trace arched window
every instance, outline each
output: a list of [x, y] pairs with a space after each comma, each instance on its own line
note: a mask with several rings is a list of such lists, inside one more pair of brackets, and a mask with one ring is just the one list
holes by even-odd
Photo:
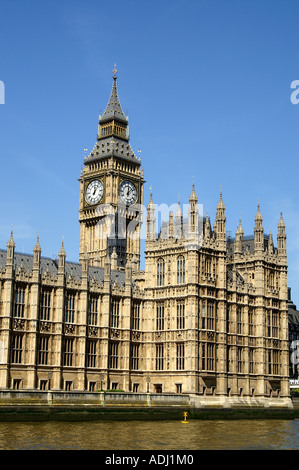
[[182, 284], [185, 283], [185, 260], [184, 256], [180, 256], [177, 261], [177, 282], [178, 284]]
[[165, 278], [165, 264], [164, 259], [160, 258], [157, 263], [157, 285], [160, 286], [164, 286]]

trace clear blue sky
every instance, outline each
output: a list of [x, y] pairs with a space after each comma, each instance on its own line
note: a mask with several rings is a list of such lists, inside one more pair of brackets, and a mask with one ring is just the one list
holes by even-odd
[[187, 204], [194, 176], [199, 201], [209, 213], [213, 224], [221, 184], [226, 207], [227, 229], [234, 235], [240, 215], [246, 235], [253, 233], [257, 202], [259, 197], [266, 234], [271, 230], [276, 241], [278, 219], [282, 208], [287, 228], [289, 269], [289, 282], [295, 303], [299, 304], [299, 217], [298, 194], [299, 106], [291, 103], [291, 82], [299, 79], [299, 2], [295, 0], [163, 0], [140, 1], [62, 0], [57, 1], [13, 0], [1, 1], [0, 60], [0, 79], [5, 85], [5, 104], [0, 106], [0, 152], [1, 156], [0, 217], [0, 247], [5, 249], [13, 225], [17, 251], [32, 253], [38, 231], [43, 256], [57, 256], [63, 235], [68, 260], [78, 261], [79, 231], [78, 215], [79, 197], [79, 178], [85, 145], [90, 151], [96, 140], [98, 114], [105, 109], [111, 91], [114, 62], [118, 69], [118, 90], [123, 110], [129, 114], [131, 145], [136, 154], [140, 147], [146, 182], [145, 201], [147, 205], [151, 184], [155, 203], [176, 204], [179, 195], [182, 203]]

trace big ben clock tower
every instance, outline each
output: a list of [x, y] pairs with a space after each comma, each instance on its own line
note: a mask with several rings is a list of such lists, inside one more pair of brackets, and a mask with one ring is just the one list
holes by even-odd
[[97, 141], [92, 151], [84, 160], [84, 168], [81, 172], [80, 180], [80, 201], [79, 206], [80, 240], [79, 261], [81, 262], [84, 256], [88, 256], [90, 266], [103, 266], [107, 254], [111, 255], [115, 252], [117, 256], [117, 264], [119, 268], [124, 267], [127, 261], [135, 257], [139, 267], [140, 259], [140, 235], [142, 216], [143, 192], [143, 175], [141, 171], [141, 161], [135, 155], [129, 143], [128, 126], [128, 119], [124, 114], [118, 97], [117, 86], [117, 71], [114, 67], [113, 74], [113, 84], [110, 98], [104, 113], [99, 119]]

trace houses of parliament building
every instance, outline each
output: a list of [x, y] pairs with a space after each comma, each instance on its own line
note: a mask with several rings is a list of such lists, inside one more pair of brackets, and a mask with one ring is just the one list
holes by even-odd
[[[195, 185], [190, 186], [188, 216], [184, 218], [180, 203], [157, 231], [157, 217], [153, 194], [143, 207], [144, 176], [140, 158], [135, 156], [129, 142], [128, 121], [121, 108], [117, 87], [117, 74], [115, 68], [111, 93], [105, 112], [100, 116], [96, 143], [90, 154], [85, 156], [80, 175], [79, 212], [80, 235], [79, 262], [67, 262], [63, 241], [57, 259], [43, 257], [38, 237], [32, 254], [17, 253], [12, 231], [5, 250], [0, 250], [0, 389], [75, 391], [121, 390], [125, 392], [191, 394], [207, 397], [289, 398], [288, 299], [286, 233], [282, 214], [278, 220], [277, 242], [264, 233], [262, 214], [258, 205], [253, 236], [244, 236], [241, 220], [233, 238], [227, 236], [225, 206], [221, 192], [214, 222], [206, 215], [200, 214]], [[145, 268], [140, 270], [140, 244], [142, 226], [145, 233]]]

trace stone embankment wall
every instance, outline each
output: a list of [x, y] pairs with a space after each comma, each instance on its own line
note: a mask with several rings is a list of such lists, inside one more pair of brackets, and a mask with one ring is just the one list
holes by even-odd
[[299, 398], [289, 399], [263, 399], [239, 397], [206, 397], [195, 395], [159, 394], [146, 394], [115, 392], [77, 392], [33, 391], [0, 391], [0, 421], [68, 420], [113, 419], [184, 419], [184, 412], [188, 413], [188, 418], [208, 419], [267, 418], [280, 418], [293, 419], [299, 417]]

